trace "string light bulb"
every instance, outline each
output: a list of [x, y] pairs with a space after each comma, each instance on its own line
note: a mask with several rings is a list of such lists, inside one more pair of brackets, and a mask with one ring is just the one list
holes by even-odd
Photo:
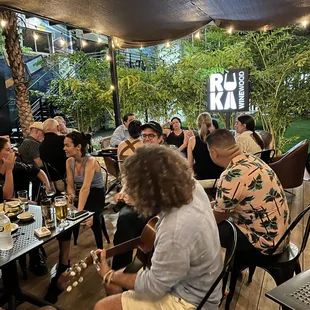
[[234, 33], [233, 32], [233, 28], [231, 27], [226, 31], [230, 34]]
[[99, 44], [103, 41], [102, 40], [99, 36], [98, 38], [98, 42]]
[[171, 45], [169, 41], [166, 43], [166, 47], [169, 48], [171, 47]]
[[106, 56], [106, 60], [109, 61], [111, 61], [111, 57], [108, 53]]
[[36, 42], [39, 38], [39, 35], [37, 33], [33, 33], [33, 37]]
[[199, 40], [200, 38], [200, 31], [199, 31], [194, 35], [195, 39]]
[[307, 28], [307, 27], [309, 23], [309, 21], [305, 19], [305, 21], [304, 19], [301, 23], [303, 28]]
[[83, 47], [87, 46], [87, 42], [84, 40], [82, 40], [82, 47]]
[[110, 90], [113, 91], [115, 90], [115, 86], [114, 85], [110, 85]]
[[3, 29], [7, 24], [7, 21], [3, 20], [1, 20], [0, 24]]
[[61, 46], [64, 46], [66, 42], [62, 37], [59, 41]]

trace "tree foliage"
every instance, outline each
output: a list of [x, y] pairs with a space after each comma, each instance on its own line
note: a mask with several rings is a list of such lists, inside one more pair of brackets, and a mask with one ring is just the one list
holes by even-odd
[[[122, 113], [133, 112], [142, 120], [168, 118], [177, 113], [181, 113], [189, 125], [194, 126], [198, 114], [206, 110], [207, 84], [210, 74], [236, 68], [250, 68], [250, 103], [257, 111], [256, 118], [262, 120], [263, 127], [274, 135], [277, 148], [280, 152], [285, 144], [284, 133], [294, 118], [309, 110], [310, 85], [309, 81], [310, 67], [310, 46], [309, 37], [301, 30], [295, 27], [280, 28], [272, 31], [256, 32], [236, 32], [231, 35], [224, 30], [216, 27], [209, 27], [203, 32], [200, 40], [194, 40], [187, 38], [177, 41], [171, 49], [163, 47], [164, 52], [158, 48], [158, 57], [165, 54], [165, 59], [157, 66], [145, 58], [146, 70], [129, 68], [119, 61], [118, 66], [119, 93]], [[82, 53], [65, 56], [66, 61], [60, 61], [61, 55], [49, 60], [49, 64], [67, 67], [65, 63], [69, 61], [69, 67], [74, 67], [74, 75], [61, 77], [52, 82], [51, 88], [57, 86], [58, 92], [50, 93], [50, 98], [64, 109], [65, 113], [69, 113], [77, 119], [80, 128], [84, 128], [91, 125], [106, 114], [113, 116], [112, 94], [109, 89], [110, 85], [109, 64], [104, 58], [94, 59]], [[219, 114], [224, 121], [225, 114]]]

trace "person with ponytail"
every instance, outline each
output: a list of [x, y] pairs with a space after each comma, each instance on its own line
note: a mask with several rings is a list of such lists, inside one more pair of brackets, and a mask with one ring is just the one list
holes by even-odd
[[198, 131], [198, 135], [192, 136], [189, 140], [187, 151], [187, 154], [190, 167], [194, 169], [195, 177], [198, 180], [211, 179], [217, 179], [223, 171], [223, 169], [212, 162], [210, 156], [206, 142], [207, 138], [211, 131], [212, 125], [212, 119], [209, 113], [204, 112], [199, 115], [197, 119]]
[[237, 118], [237, 120], [235, 126], [236, 131], [237, 135], [235, 139], [238, 146], [241, 151], [246, 153], [253, 154], [260, 152], [265, 148], [264, 143], [260, 136], [255, 132], [255, 122], [252, 116], [248, 115], [242, 115]]

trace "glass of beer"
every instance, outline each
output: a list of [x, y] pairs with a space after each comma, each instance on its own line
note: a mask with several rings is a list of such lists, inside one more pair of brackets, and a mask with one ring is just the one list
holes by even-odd
[[60, 222], [59, 228], [63, 228], [69, 224], [66, 220], [68, 212], [67, 209], [67, 200], [65, 196], [57, 196], [56, 198], [55, 196], [54, 202], [56, 213], [56, 217]]

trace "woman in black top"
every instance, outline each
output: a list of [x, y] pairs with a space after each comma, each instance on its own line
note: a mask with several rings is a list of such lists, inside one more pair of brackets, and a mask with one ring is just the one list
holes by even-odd
[[162, 125], [162, 127], [166, 126], [168, 124], [170, 125], [170, 129], [165, 129], [163, 130], [163, 134], [167, 135], [166, 143], [170, 145], [175, 145], [178, 149], [180, 151], [186, 152], [186, 150], [188, 143], [188, 135], [186, 129], [184, 132], [182, 129], [182, 124], [181, 120], [177, 117], [173, 117], [170, 122], [168, 122]]
[[223, 169], [212, 162], [210, 156], [206, 142], [206, 139], [210, 132], [212, 125], [212, 120], [210, 114], [206, 112], [199, 114], [197, 119], [198, 129], [198, 135], [193, 136], [189, 140], [187, 151], [188, 158], [189, 164], [193, 169], [197, 180], [211, 179], [217, 179], [223, 171]]

